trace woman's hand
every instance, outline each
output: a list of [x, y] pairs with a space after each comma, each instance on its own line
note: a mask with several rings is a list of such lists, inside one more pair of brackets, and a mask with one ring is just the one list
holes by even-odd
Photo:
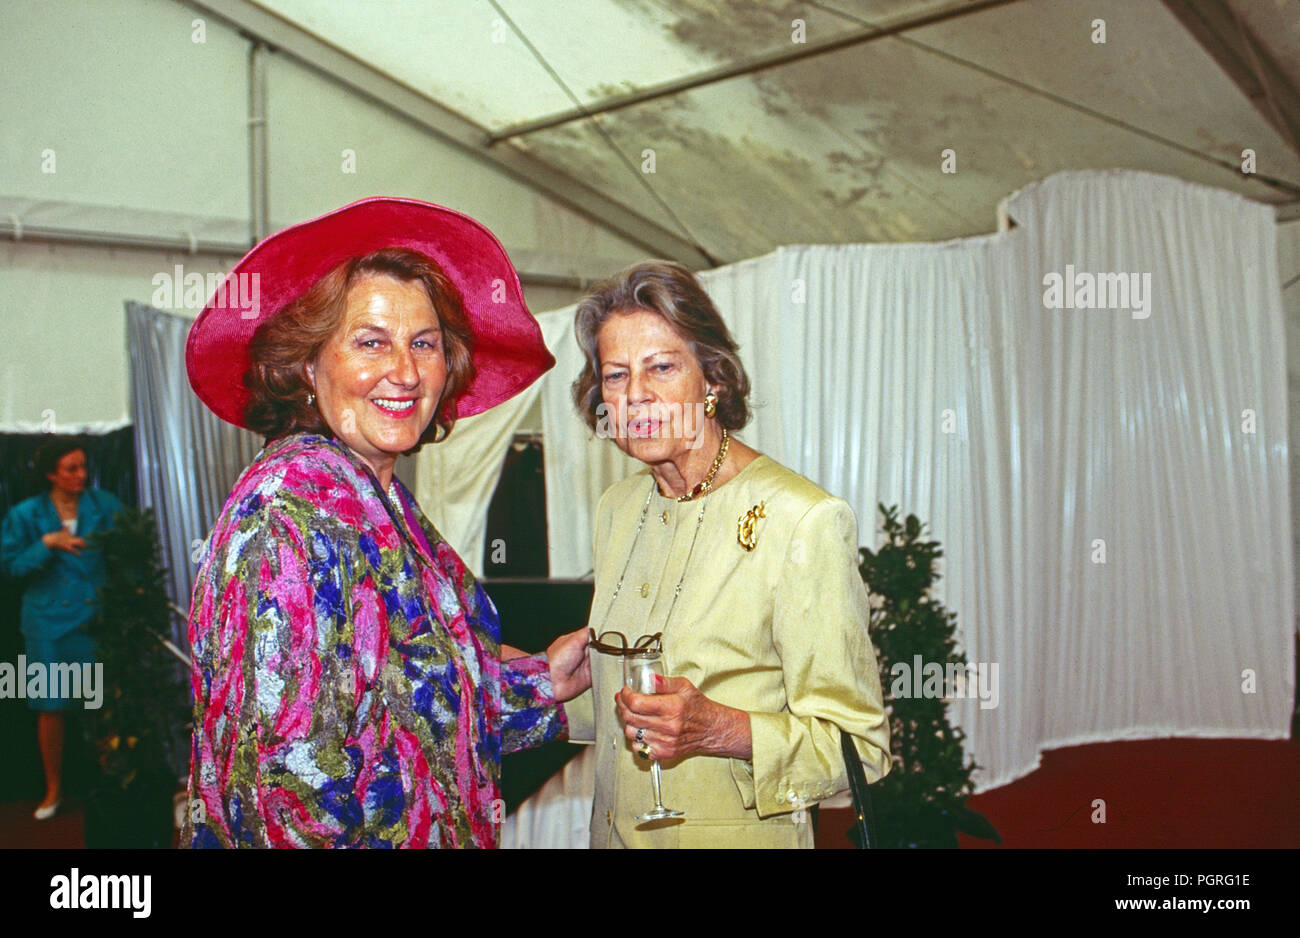
[[[698, 754], [744, 759], [752, 759], [752, 740], [748, 714], [744, 711], [722, 705], [706, 697], [685, 677], [666, 678], [656, 677], [659, 693], [652, 695], [637, 694], [626, 686], [615, 697], [627, 738], [639, 746], [642, 742], [650, 746], [652, 758], [667, 761]], [[640, 742], [635, 738], [639, 729], [644, 731]]]
[[76, 536], [64, 529], [43, 535], [42, 540], [46, 547], [52, 550], [63, 550], [80, 556], [80, 549], [86, 546], [86, 540]]
[[564, 702], [578, 696], [591, 686], [590, 660], [588, 651], [589, 631], [585, 626], [559, 637], [547, 648], [547, 655], [553, 689], [557, 702]]

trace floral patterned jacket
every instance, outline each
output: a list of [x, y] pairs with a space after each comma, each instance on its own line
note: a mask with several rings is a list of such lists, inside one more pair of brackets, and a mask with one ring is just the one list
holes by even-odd
[[499, 796], [500, 754], [568, 736], [564, 710], [555, 702], [545, 655], [500, 662], [498, 616], [488, 596], [420, 511], [409, 491], [395, 479], [386, 499], [371, 471], [342, 444], [317, 435], [295, 434], [271, 442], [240, 476], [209, 538], [193, 592], [189, 621], [194, 707], [190, 808], [181, 844], [197, 847], [492, 847], [504, 812]]

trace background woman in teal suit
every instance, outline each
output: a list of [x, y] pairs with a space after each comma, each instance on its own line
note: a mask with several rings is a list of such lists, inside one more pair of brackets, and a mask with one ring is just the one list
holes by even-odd
[[[87, 547], [87, 535], [112, 527], [113, 518], [122, 505], [113, 494], [86, 485], [86, 458], [79, 442], [73, 438], [57, 438], [44, 445], [35, 456], [35, 471], [51, 488], [14, 506], [5, 518], [0, 533], [0, 557], [5, 572], [24, 586], [21, 621], [28, 663], [93, 662], [96, 644], [84, 627], [95, 612], [96, 594], [104, 578], [104, 565], [98, 552]], [[53, 816], [61, 803], [62, 761], [65, 724], [63, 710], [82, 705], [82, 701], [50, 696], [29, 699], [29, 707], [38, 711], [38, 737], [46, 783], [45, 795], [34, 815], [39, 821]]]

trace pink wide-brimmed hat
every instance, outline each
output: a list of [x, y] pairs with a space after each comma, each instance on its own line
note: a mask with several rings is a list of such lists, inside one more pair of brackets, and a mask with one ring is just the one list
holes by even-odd
[[236, 264], [190, 328], [185, 358], [190, 384], [200, 399], [221, 419], [246, 428], [244, 415], [251, 395], [243, 380], [251, 365], [249, 346], [255, 331], [342, 262], [389, 247], [409, 248], [434, 260], [459, 291], [465, 314], [476, 338], [473, 359], [476, 375], [454, 404], [457, 418], [481, 413], [521, 392], [555, 364], [525, 303], [517, 274], [496, 236], [476, 220], [444, 207], [414, 199], [375, 197], [354, 202], [318, 218], [287, 228], [262, 240]]

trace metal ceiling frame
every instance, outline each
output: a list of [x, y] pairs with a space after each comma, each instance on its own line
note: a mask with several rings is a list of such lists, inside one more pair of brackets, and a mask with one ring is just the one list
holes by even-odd
[[397, 114], [441, 140], [460, 149], [657, 256], [675, 260], [697, 268], [713, 267], [707, 254], [681, 236], [531, 156], [511, 147], [489, 148], [487, 131], [437, 102], [249, 0], [175, 0], [229, 25], [252, 42], [262, 42], [385, 109]]
[[[854, 33], [809, 45], [801, 50], [760, 57], [619, 95], [544, 117], [516, 124], [489, 136], [489, 145], [735, 78], [833, 52], [884, 37], [895, 37], [931, 52], [938, 51], [903, 36], [907, 32], [999, 6], [1018, 0], [958, 0], [926, 12], [884, 21]], [[1300, 97], [1269, 56], [1254, 42], [1234, 12], [1220, 0], [1161, 0], [1202, 45], [1206, 47], [1277, 131], [1300, 154]], [[1229, 169], [1229, 163], [1146, 131], [1019, 82], [1011, 82], [1017, 86], [1182, 151]], [[1278, 222], [1300, 219], [1300, 199], [1275, 204]], [[1297, 187], [1263, 173], [1256, 178], [1267, 185], [1297, 195]], [[1230, 30], [1236, 39], [1225, 39], [1207, 23], [1222, 31]], [[1008, 77], [981, 68], [981, 72], [1007, 82]], [[827, 5], [812, 4], [829, 12]]]
[[[1162, 0], [1164, 5], [1223, 71], [1296, 154], [1300, 156], [1300, 94], [1266, 51], [1251, 34], [1234, 10], [1223, 0]], [[1279, 224], [1300, 219], [1300, 199], [1275, 206], [1275, 219]]]
[[837, 51], [1011, 3], [1020, 0], [958, 0], [922, 14], [898, 17], [875, 26], [807, 45], [795, 50], [762, 56], [607, 98], [601, 101], [510, 126], [488, 137], [491, 144], [669, 96]]
[[[14, 214], [0, 215], [0, 238], [9, 243], [44, 243], [91, 247], [214, 256], [229, 268], [251, 247], [248, 242], [199, 238], [191, 233], [176, 235], [149, 235], [117, 231], [78, 229], [60, 226], [26, 224]], [[536, 269], [532, 266], [541, 253], [524, 249], [510, 252], [521, 283], [526, 287], [552, 287], [582, 292], [601, 277]]]
[[664, 97], [677, 95], [687, 91], [811, 58], [996, 7], [1020, 0], [959, 0], [923, 14], [904, 17], [817, 43], [811, 43], [801, 49], [763, 56], [608, 98], [600, 102], [511, 126], [488, 137], [491, 144]]
[[[959, 0], [932, 11], [800, 50], [707, 72], [594, 104], [583, 113], [569, 112], [518, 125], [496, 135], [366, 63], [248, 0], [175, 0], [229, 25], [253, 43], [264, 43], [437, 137], [652, 253], [701, 269], [714, 266], [705, 249], [520, 150], [493, 145], [507, 138], [693, 88], [917, 28], [1017, 0]], [[1267, 53], [1242, 26], [1224, 0], [1161, 0], [1284, 139], [1300, 154], [1300, 96]], [[1300, 218], [1299, 200], [1277, 205], [1278, 222]]]
[[1266, 51], [1242, 24], [1236, 13], [1222, 0], [1162, 0], [1165, 6], [1220, 67], [1296, 154], [1300, 157], [1300, 95]]

